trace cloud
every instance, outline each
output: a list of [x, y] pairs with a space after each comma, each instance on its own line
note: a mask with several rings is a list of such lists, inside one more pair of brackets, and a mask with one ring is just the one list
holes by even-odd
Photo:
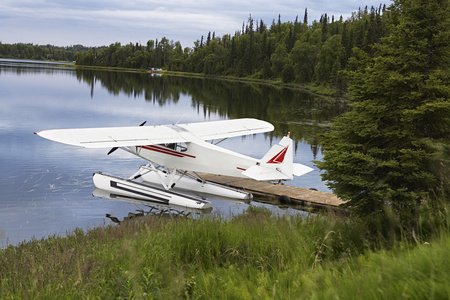
[[[215, 31], [217, 36], [232, 34], [241, 28], [243, 22], [246, 23], [250, 14], [254, 20], [262, 20], [269, 25], [281, 15], [282, 22], [293, 21], [297, 15], [302, 22], [305, 8], [308, 8], [308, 20], [319, 19], [324, 12], [337, 18], [342, 14], [346, 18], [361, 5], [361, 1], [351, 0], [334, 1], [326, 0], [310, 0], [296, 1], [292, 0], [272, 1], [265, 0], [255, 1], [220, 0], [210, 1], [191, 1], [169, 0], [164, 1], [146, 0], [119, 1], [115, 0], [76, 0], [72, 1], [58, 0], [0, 0], [0, 27], [9, 29], [3, 32], [1, 38], [3, 43], [26, 42], [60, 45], [83, 44], [90, 46], [108, 45], [117, 41], [124, 43], [139, 42], [144, 43], [148, 40], [163, 37], [181, 41], [183, 46], [192, 46], [193, 42], [209, 32]], [[364, 5], [372, 5], [367, 1]]]

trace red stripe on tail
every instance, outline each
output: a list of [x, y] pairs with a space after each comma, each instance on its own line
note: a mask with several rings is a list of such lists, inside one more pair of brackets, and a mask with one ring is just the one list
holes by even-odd
[[281, 150], [281, 151], [268, 161], [266, 162], [269, 164], [279, 164], [283, 163], [288, 147], [287, 145], [286, 147]]

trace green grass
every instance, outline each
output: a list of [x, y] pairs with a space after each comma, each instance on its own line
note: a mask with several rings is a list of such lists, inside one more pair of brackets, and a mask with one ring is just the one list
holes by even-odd
[[125, 222], [117, 226], [108, 226], [85, 232], [78, 229], [67, 237], [52, 236], [46, 239], [32, 241], [0, 250], [0, 299], [78, 299], [83, 298], [120, 299], [124, 298], [147, 299], [151, 298], [164, 299], [329, 299], [396, 299], [401, 298], [424, 299], [450, 298], [450, 236], [447, 229], [435, 230], [434, 236], [428, 236], [428, 242], [414, 243], [400, 234], [392, 232], [375, 237], [373, 227], [361, 221], [331, 216], [274, 216], [266, 209], [250, 207], [246, 213], [232, 218], [217, 216], [204, 216], [200, 218], [143, 218], [136, 222]]

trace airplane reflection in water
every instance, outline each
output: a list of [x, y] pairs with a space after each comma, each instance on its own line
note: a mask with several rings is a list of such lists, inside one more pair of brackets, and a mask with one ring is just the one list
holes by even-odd
[[[113, 222], [118, 224], [124, 221], [131, 220], [138, 217], [149, 216], [167, 217], [171, 218], [176, 217], [188, 217], [194, 214], [201, 214], [210, 213], [213, 208], [211, 207], [207, 209], [197, 209], [184, 206], [172, 205], [149, 201], [112, 193], [108, 191], [97, 188], [95, 188], [92, 193], [93, 196], [99, 198], [125, 202], [133, 204], [136, 208], [137, 213], [129, 213], [122, 221], [110, 214], [105, 215]], [[208, 195], [208, 199], [213, 200], [250, 204], [250, 200], [238, 200], [212, 195]], [[144, 206], [149, 209], [147, 211], [139, 207], [138, 205]]]

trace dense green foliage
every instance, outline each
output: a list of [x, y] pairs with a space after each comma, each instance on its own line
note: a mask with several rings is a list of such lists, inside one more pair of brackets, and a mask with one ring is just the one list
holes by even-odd
[[[298, 215], [272, 216], [269, 210], [251, 206], [244, 214], [229, 219], [219, 216], [205, 216], [194, 219], [178, 218], [172, 219], [159, 215], [144, 217], [135, 222], [124, 222], [117, 226], [98, 228], [85, 233], [80, 228], [66, 238], [53, 236], [47, 239], [37, 240], [0, 250], [0, 299], [85, 299], [90, 298], [113, 299], [133, 298], [142, 299], [168, 299], [189, 298], [212, 299], [325, 299], [329, 298], [348, 299], [396, 299], [400, 296], [418, 299], [445, 299], [450, 297], [450, 261], [447, 254], [450, 249], [450, 234], [447, 226], [431, 227], [432, 219], [425, 220], [419, 244], [415, 245], [403, 237], [400, 231], [392, 229], [382, 232], [375, 228], [389, 228], [380, 222], [369, 225], [356, 219]], [[436, 223], [448, 225], [448, 214], [443, 213]]]
[[124, 46], [117, 42], [105, 48], [92, 48], [85, 52], [78, 52], [76, 60], [77, 65], [82, 65], [99, 66], [124, 68], [147, 69], [150, 67], [159, 68], [167, 66], [170, 60], [177, 56], [183, 55], [183, 51], [180, 42], [173, 43], [173, 41], [169, 42], [167, 38], [163, 37], [160, 42], [152, 40], [148, 41], [146, 46], [137, 43], [135, 44], [131, 43]]
[[337, 119], [333, 126], [334, 131], [328, 135], [323, 144], [325, 151], [324, 161], [317, 164], [326, 171], [323, 176], [338, 196], [350, 200], [346, 205], [362, 215], [385, 214], [387, 205], [407, 224], [417, 219], [418, 207], [424, 203], [433, 203], [435, 211], [439, 210], [438, 202], [450, 199], [450, 6], [447, 0], [426, 0], [411, 1], [399, 0], [394, 2], [397, 20], [390, 36], [382, 39], [382, 43], [373, 47], [374, 55], [369, 56], [359, 51], [359, 61], [353, 60], [358, 67], [350, 74], [353, 80], [352, 91], [353, 110]]
[[68, 47], [60, 47], [49, 45], [37, 45], [20, 43], [14, 44], [2, 44], [0, 41], [0, 57], [6, 58], [17, 59], [27, 59], [46, 60], [69, 61], [75, 61], [76, 57], [76, 53], [86, 51], [89, 49], [81, 45], [76, 45]]
[[388, 34], [395, 18], [388, 9], [378, 8], [360, 10], [348, 20], [336, 20], [324, 14], [319, 21], [315, 21], [309, 26], [307, 22], [307, 9], [302, 22], [298, 21], [282, 23], [279, 18], [269, 28], [262, 20], [258, 22], [249, 17], [247, 24], [242, 25], [242, 31], [238, 31], [232, 36], [228, 34], [217, 38], [214, 33], [209, 32], [206, 39], [197, 40], [194, 47], [183, 49], [180, 43], [171, 41], [164, 37], [160, 42], [151, 40], [144, 46], [137, 43], [123, 46], [118, 42], [104, 49], [79, 53], [77, 57], [77, 64], [84, 65], [136, 68], [163, 67], [169, 70], [216, 75], [249, 76], [262, 79], [280, 79], [285, 82], [308, 83], [314, 82], [331, 85], [341, 89], [345, 87], [339, 71], [348, 69], [348, 60], [352, 55], [352, 48], [358, 47], [370, 53], [372, 45]]
[[86, 48], [82, 46], [65, 47], [43, 46], [28, 44], [0, 44], [0, 56], [12, 58], [52, 59], [57, 60], [75, 60], [78, 65], [144, 69], [153, 68], [164, 68], [168, 70], [213, 75], [227, 75], [260, 79], [272, 79], [301, 84], [317, 83], [332, 86], [340, 92], [346, 90], [346, 83], [339, 71], [351, 68], [347, 61], [354, 56], [352, 50], [355, 46], [370, 54], [371, 46], [379, 41], [382, 37], [387, 36], [397, 16], [384, 6], [379, 8], [363, 9], [353, 13], [351, 18], [344, 21], [341, 16], [338, 21], [324, 13], [319, 21], [315, 20], [308, 26], [308, 14], [306, 8], [302, 23], [297, 17], [295, 21], [282, 23], [280, 17], [269, 26], [262, 21], [253, 20], [251, 16], [234, 35], [227, 34], [217, 38], [214, 33], [209, 32], [206, 39], [202, 36], [200, 40], [195, 41], [193, 48], [183, 48], [180, 43], [164, 37], [160, 40], [150, 40], [144, 45], [139, 43], [123, 45], [117, 42], [107, 47]]

